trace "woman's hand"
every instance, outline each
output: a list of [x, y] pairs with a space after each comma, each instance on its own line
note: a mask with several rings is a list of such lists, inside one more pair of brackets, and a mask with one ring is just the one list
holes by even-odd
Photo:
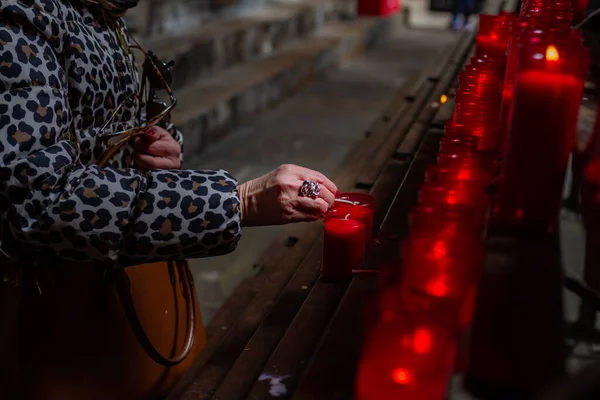
[[[242, 225], [250, 226], [280, 225], [295, 222], [306, 222], [320, 219], [333, 203], [338, 190], [335, 184], [319, 172], [293, 165], [284, 165], [257, 179], [241, 184], [238, 188], [241, 204]], [[304, 197], [300, 194], [300, 189], [304, 181], [317, 181], [322, 188], [318, 198]]]
[[134, 144], [135, 152], [134, 156], [136, 167], [142, 170], [166, 169], [179, 169], [181, 166], [181, 148], [178, 142], [172, 136], [169, 132], [159, 127], [152, 127], [144, 135], [137, 138]]

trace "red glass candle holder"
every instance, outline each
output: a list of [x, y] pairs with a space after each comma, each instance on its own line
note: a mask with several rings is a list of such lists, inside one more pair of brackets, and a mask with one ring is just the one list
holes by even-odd
[[542, 25], [547, 26], [551, 26], [553, 21], [561, 25], [567, 21], [570, 26], [573, 21], [573, 14], [570, 0], [569, 2], [553, 0], [554, 1], [535, 1], [529, 2], [525, 8], [521, 12], [520, 19], [531, 19]]
[[492, 177], [490, 173], [480, 168], [478, 164], [472, 158], [461, 162], [457, 162], [455, 165], [447, 164], [440, 167], [439, 165], [433, 165], [429, 166], [426, 172], [426, 183], [433, 183], [443, 185], [452, 182], [466, 181], [471, 182], [485, 186], [491, 181]]
[[364, 215], [358, 215], [355, 220], [348, 210], [336, 210], [327, 212], [324, 218], [323, 261], [321, 272], [321, 277], [326, 279], [337, 280], [343, 280], [352, 278], [352, 271], [361, 267], [364, 261], [366, 243]]
[[567, 37], [562, 41], [547, 41], [522, 48], [520, 53], [519, 68], [515, 82], [514, 101], [508, 139], [508, 149], [503, 166], [503, 178], [495, 211], [495, 222], [503, 226], [547, 231], [555, 227], [561, 201], [564, 176], [569, 156], [575, 144], [577, 119], [583, 93], [583, 78], [589, 65], [589, 60], [580, 44], [574, 37]]
[[[455, 315], [445, 325], [456, 327], [468, 291], [479, 283], [483, 269], [484, 251], [480, 240], [474, 236], [465, 234], [459, 239], [455, 237], [446, 238], [443, 234], [425, 234], [420, 236], [412, 235], [408, 237], [403, 244], [403, 272], [401, 280], [401, 290], [406, 293], [444, 300], [448, 312]], [[443, 305], [429, 303], [428, 307], [439, 307]], [[446, 224], [451, 222], [441, 222]]]
[[[346, 193], [341, 193], [337, 196], [337, 200], [342, 200], [334, 203], [332, 210], [337, 210], [343, 213], [345, 209], [356, 217], [357, 219], [359, 215], [365, 224], [365, 233], [367, 245], [371, 244], [373, 236], [374, 224], [374, 213], [376, 209], [376, 199], [370, 195], [362, 193], [358, 193], [344, 192]], [[354, 204], [346, 203], [350, 202]]]
[[370, 332], [370, 340], [364, 344], [358, 366], [355, 399], [360, 400], [379, 400], [400, 399], [423, 400], [440, 400], [444, 399], [456, 356], [456, 343], [454, 333], [436, 324], [435, 317], [424, 313], [406, 311], [395, 305], [382, 312], [383, 320]]
[[501, 60], [506, 56], [506, 50], [508, 42], [508, 33], [507, 18], [503, 16], [480, 14], [479, 19], [479, 29], [476, 40], [476, 55], [486, 55], [495, 57]]
[[518, 66], [519, 52], [529, 46], [550, 41], [563, 41], [571, 36], [573, 41], [582, 41], [578, 38], [579, 32], [569, 29], [569, 22], [561, 26], [560, 21], [556, 21], [548, 27], [541, 28], [539, 21], [526, 21], [522, 20], [518, 22], [513, 21], [511, 25], [511, 38], [509, 42], [507, 63], [502, 92], [502, 99], [500, 109], [498, 136], [498, 147], [501, 153], [503, 159], [507, 150], [507, 143], [508, 131], [512, 114], [514, 83]]
[[409, 219], [410, 233], [401, 246], [402, 264], [388, 264], [383, 267], [379, 276], [380, 282], [380, 287], [385, 288], [399, 284], [409, 258], [411, 244], [414, 238], [438, 238], [447, 242], [458, 241], [458, 245], [449, 253], [456, 255], [456, 250], [461, 249], [463, 244], [469, 242], [480, 243], [485, 225], [485, 215], [478, 214], [472, 209], [451, 204], [436, 204], [434, 205], [419, 205], [410, 210]]
[[445, 185], [429, 184], [424, 184], [421, 188], [419, 194], [419, 204], [430, 206], [441, 206], [448, 205], [471, 210], [478, 215], [484, 215], [486, 210], [489, 205], [489, 199], [485, 192], [485, 188], [479, 185], [464, 181], [460, 181]]
[[454, 238], [458, 240], [465, 235], [471, 235], [479, 239], [485, 227], [485, 215], [475, 215], [472, 210], [462, 207], [449, 204], [436, 204], [432, 205], [418, 205], [412, 209], [409, 215], [409, 222], [411, 230], [411, 235], [416, 236], [422, 235], [422, 233], [429, 234], [437, 232], [440, 228], [443, 222], [454, 222], [458, 224], [446, 227], [446, 236], [450, 237], [452, 232], [448, 229], [455, 227]]

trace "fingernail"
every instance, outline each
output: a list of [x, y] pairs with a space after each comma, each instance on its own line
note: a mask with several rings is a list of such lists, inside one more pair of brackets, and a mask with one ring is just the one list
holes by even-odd
[[156, 131], [154, 127], [153, 127], [151, 128], [147, 131], [147, 134], [150, 136], [152, 136], [156, 134]]

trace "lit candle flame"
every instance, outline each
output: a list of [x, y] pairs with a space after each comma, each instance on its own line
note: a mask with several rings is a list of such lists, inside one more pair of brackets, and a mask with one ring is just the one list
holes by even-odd
[[441, 104], [445, 104], [446, 103], [448, 99], [447, 95], [443, 94], [440, 98], [440, 102]]
[[560, 57], [559, 54], [559, 53], [556, 47], [552, 45], [551, 45], [547, 47], [546, 54], [546, 59], [549, 61], [558, 61]]

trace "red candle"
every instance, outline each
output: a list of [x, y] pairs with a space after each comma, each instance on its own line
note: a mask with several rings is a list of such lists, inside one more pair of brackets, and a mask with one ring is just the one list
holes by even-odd
[[[503, 226], [548, 230], [554, 228], [560, 208], [562, 197], [564, 175], [569, 156], [575, 144], [577, 118], [583, 92], [582, 72], [587, 69], [576, 63], [587, 64], [581, 52], [547, 45], [543, 52], [537, 47], [524, 51], [521, 60], [521, 69], [516, 78], [514, 103], [509, 134], [509, 147], [503, 167], [503, 178], [495, 211], [496, 222]], [[563, 60], [569, 55], [579, 55], [575, 59]]]
[[459, 219], [452, 221], [438, 221], [438, 225], [443, 224], [444, 228], [436, 230], [422, 230], [417, 234], [409, 236], [403, 244], [403, 270], [402, 285], [406, 288], [430, 296], [444, 298], [458, 305], [462, 303], [466, 289], [478, 282], [481, 272], [483, 256], [482, 247], [478, 235]]
[[480, 25], [476, 40], [476, 55], [487, 55], [495, 58], [502, 62], [505, 58], [508, 38], [507, 16], [500, 16], [481, 14], [479, 19]]
[[539, 21], [535, 20], [525, 21], [512, 21], [511, 26], [511, 38], [509, 43], [507, 64], [504, 79], [502, 94], [502, 100], [500, 109], [498, 147], [500, 150], [502, 159], [506, 155], [508, 143], [507, 141], [509, 128], [512, 115], [514, 84], [518, 68], [519, 52], [530, 46], [535, 46], [549, 41], [556, 42], [562, 42], [570, 40], [574, 43], [581, 40], [577, 31], [573, 30], [569, 30], [569, 26], [562, 25], [554, 23], [550, 26], [541, 29]]
[[488, 36], [482, 36], [477, 38], [477, 54], [486, 54], [494, 56], [501, 57], [505, 56], [506, 50], [506, 43], [500, 42], [496, 37]]
[[[367, 246], [371, 244], [373, 235], [374, 219], [374, 213], [376, 209], [376, 199], [372, 196], [362, 193], [356, 193], [346, 192], [341, 194], [336, 198], [344, 202], [337, 201], [332, 208], [332, 210], [339, 210], [341, 213], [348, 212], [352, 214], [354, 219], [361, 219], [365, 224], [365, 234]], [[350, 202], [354, 204], [346, 203]]]
[[365, 223], [359, 220], [352, 219], [350, 214], [344, 214], [337, 212], [330, 212], [325, 215], [324, 222], [323, 261], [321, 272], [322, 277], [328, 279], [348, 279], [352, 277], [352, 271], [361, 267], [364, 260], [365, 248]]
[[382, 321], [371, 330], [369, 341], [365, 342], [358, 368], [355, 396], [356, 400], [382, 400], [399, 399], [422, 400], [441, 400], [445, 399], [448, 382], [453, 369], [456, 351], [455, 339], [453, 333], [436, 325], [434, 318], [426, 313], [409, 311], [392, 307], [382, 311]]

